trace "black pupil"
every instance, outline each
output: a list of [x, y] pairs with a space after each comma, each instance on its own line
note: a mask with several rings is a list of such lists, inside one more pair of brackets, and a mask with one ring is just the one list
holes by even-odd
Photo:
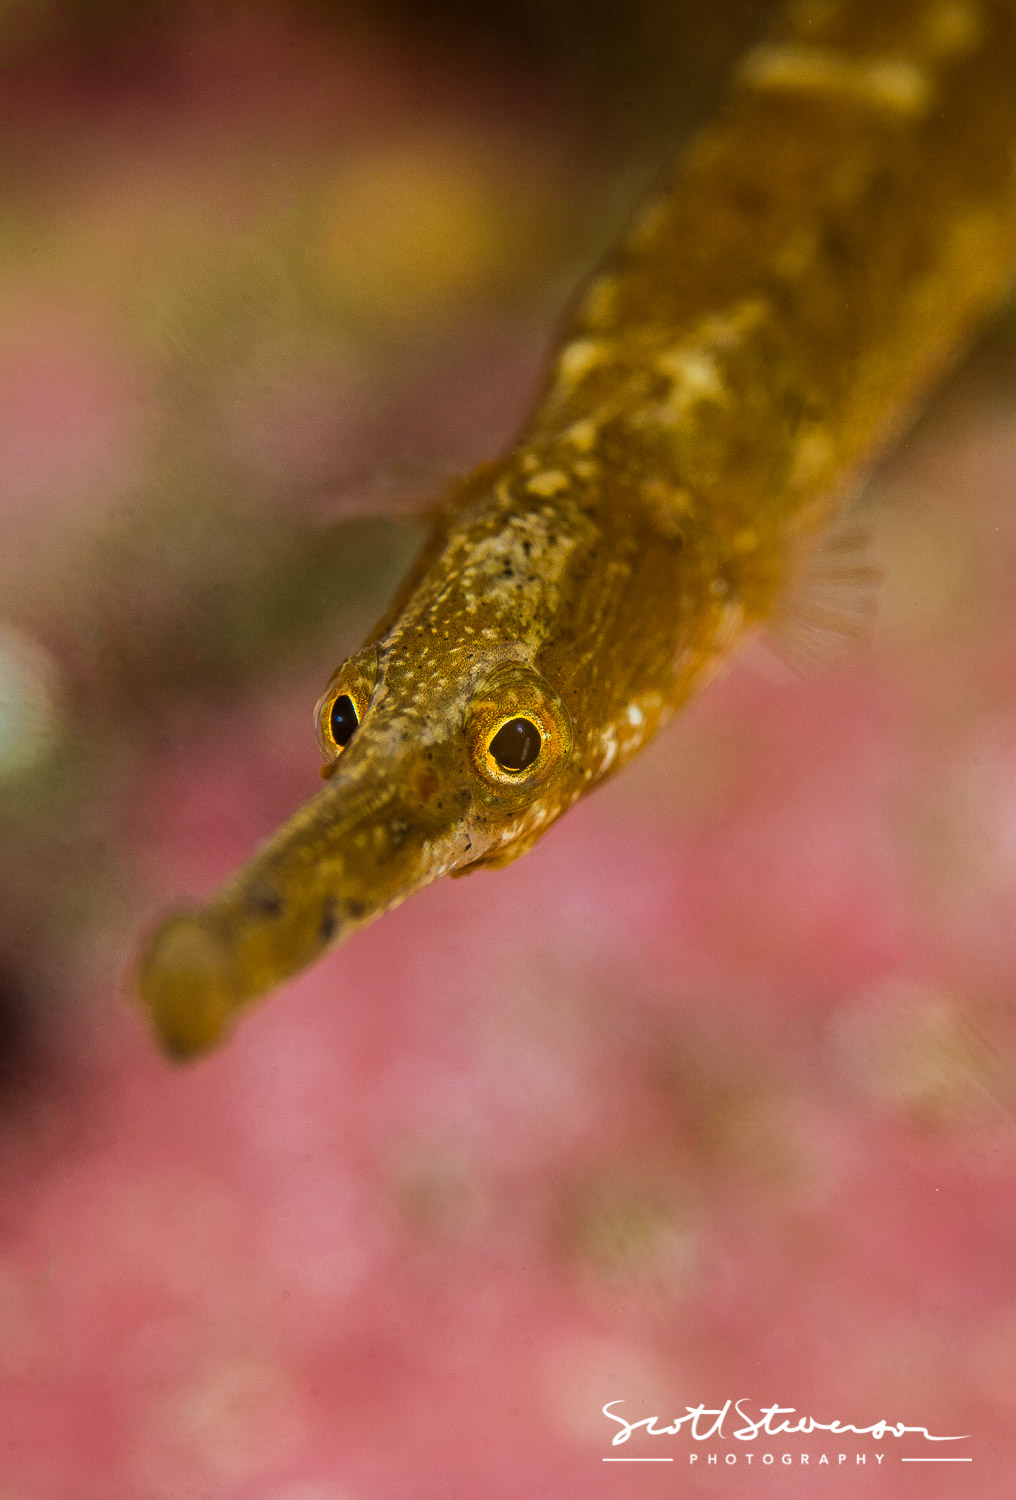
[[489, 747], [490, 753], [501, 769], [511, 772], [520, 772], [528, 768], [537, 760], [541, 746], [541, 733], [534, 724], [523, 718], [516, 718], [503, 725], [491, 741]]
[[329, 722], [329, 729], [334, 742], [340, 747], [346, 747], [356, 730], [359, 722], [353, 702], [348, 695], [341, 695], [333, 702]]

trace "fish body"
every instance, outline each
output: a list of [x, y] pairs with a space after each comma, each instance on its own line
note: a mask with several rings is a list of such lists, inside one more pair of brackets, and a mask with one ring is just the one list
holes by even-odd
[[337, 672], [317, 709], [329, 783], [201, 910], [174, 915], [155, 933], [141, 965], [140, 992], [170, 1053], [189, 1058], [217, 1042], [241, 1008], [431, 880], [517, 859], [577, 799], [620, 769], [721, 665], [745, 633], [783, 609], [807, 548], [820, 545], [852, 475], [896, 432], [979, 320], [1004, 294], [1016, 262], [1016, 7], [1008, 0], [817, 0], [794, 7], [771, 39], [745, 56], [722, 118], [700, 136], [575, 308], [531, 419], [512, 450], [455, 488], [393, 606], [363, 649]]

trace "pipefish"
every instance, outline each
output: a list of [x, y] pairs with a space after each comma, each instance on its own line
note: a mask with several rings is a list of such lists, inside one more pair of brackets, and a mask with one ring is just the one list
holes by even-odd
[[[505, 865], [525, 853], [566, 809], [632, 758], [727, 658], [747, 631], [772, 621], [809, 577], [861, 582], [863, 573], [835, 525], [849, 478], [895, 435], [975, 326], [1007, 290], [1016, 257], [1016, 0], [804, 0], [741, 60], [721, 117], [695, 141], [576, 307], [530, 421], [512, 450], [453, 488], [415, 567], [365, 646], [336, 671], [316, 710], [328, 784], [199, 910], [172, 915], [154, 934], [140, 967], [140, 994], [170, 1055], [197, 1055], [224, 1037], [239, 1010], [436, 877]], [[812, 593], [811, 627], [835, 625], [836, 603]]]

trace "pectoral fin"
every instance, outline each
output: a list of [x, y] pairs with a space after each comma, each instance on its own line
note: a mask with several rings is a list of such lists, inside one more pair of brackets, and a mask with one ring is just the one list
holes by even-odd
[[869, 518], [854, 509], [799, 546], [790, 566], [787, 585], [778, 596], [775, 609], [766, 627], [766, 642], [783, 662], [798, 672], [809, 672], [828, 664], [867, 636], [874, 621], [882, 575], [873, 557], [873, 537]]

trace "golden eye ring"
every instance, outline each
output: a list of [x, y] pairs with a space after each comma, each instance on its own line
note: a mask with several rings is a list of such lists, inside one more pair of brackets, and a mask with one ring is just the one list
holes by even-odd
[[473, 700], [467, 725], [467, 744], [473, 768], [489, 791], [525, 793], [542, 785], [567, 762], [571, 749], [571, 725], [564, 704], [546, 681], [532, 669], [512, 665], [497, 672], [481, 686]]
[[315, 708], [314, 715], [316, 738], [327, 763], [322, 768], [322, 776], [327, 777], [333, 772], [339, 756], [352, 740], [368, 711], [376, 682], [377, 670], [376, 653], [371, 651], [369, 659], [353, 658], [338, 669]]

